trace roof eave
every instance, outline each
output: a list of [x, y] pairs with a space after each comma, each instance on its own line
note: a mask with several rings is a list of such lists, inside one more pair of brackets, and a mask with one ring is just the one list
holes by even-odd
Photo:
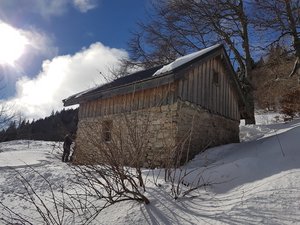
[[[69, 106], [82, 103], [83, 102], [88, 100], [88, 101], [100, 98], [107, 98], [122, 94], [127, 94], [146, 89], [150, 88], [154, 88], [163, 85], [168, 84], [174, 82], [174, 74], [172, 73], [168, 73], [163, 75], [155, 76], [132, 83], [123, 85], [93, 93], [87, 93], [75, 98], [70, 97], [66, 99], [63, 100], [64, 107], [65, 106]], [[72, 95], [75, 96], [77, 95]]]

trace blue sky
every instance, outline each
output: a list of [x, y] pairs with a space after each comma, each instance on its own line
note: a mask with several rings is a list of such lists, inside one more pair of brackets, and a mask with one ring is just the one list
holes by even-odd
[[[126, 42], [129, 36], [129, 31], [135, 28], [135, 22], [139, 19], [145, 18], [145, 10], [149, 5], [148, 0], [82, 0], [82, 2], [90, 2], [94, 6], [86, 12], [82, 11], [74, 5], [75, 0], [1, 0], [0, 5], [1, 19], [16, 27], [26, 29], [33, 27], [40, 29], [47, 33], [54, 38], [55, 43], [59, 48], [59, 53], [68, 53], [75, 52], [82, 47], [94, 42], [99, 41], [108, 46], [119, 48], [126, 48]], [[44, 13], [40, 8], [45, 7], [55, 1], [60, 2], [66, 2], [58, 5], [57, 7], [64, 7], [64, 9], [56, 10], [55, 6]], [[40, 7], [32, 8], [32, 4], [39, 1], [46, 2]]]
[[[135, 30], [137, 20], [146, 20], [146, 11], [150, 6], [150, 0], [17, 0], [0, 0], [0, 42], [7, 44], [0, 45], [0, 73], [5, 79], [5, 87], [2, 91], [1, 97], [5, 104], [11, 105], [22, 113], [22, 116], [29, 119], [43, 117], [49, 115], [52, 110], [62, 110], [61, 100], [77, 92], [94, 86], [102, 82], [99, 76], [99, 71], [105, 74], [109, 74], [109, 70], [117, 68], [119, 64], [119, 59], [128, 57], [127, 46], [131, 31]], [[16, 57], [10, 60], [5, 57], [10, 53], [16, 53]], [[2, 35], [10, 32], [9, 29], [15, 31], [12, 36]], [[25, 42], [22, 46], [18, 49], [16, 45]], [[1, 62], [1, 53], [3, 58]]]

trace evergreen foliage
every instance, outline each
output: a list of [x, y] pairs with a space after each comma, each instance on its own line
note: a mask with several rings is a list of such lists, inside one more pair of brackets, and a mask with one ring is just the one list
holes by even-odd
[[62, 141], [65, 135], [70, 132], [76, 132], [77, 128], [78, 116], [78, 109], [74, 109], [64, 110], [57, 112], [52, 112], [50, 116], [43, 119], [34, 120], [30, 122], [24, 119], [17, 122], [15, 120], [11, 121], [7, 129], [3, 129], [0, 133], [0, 142], [15, 140], [23, 139], [30, 140], [58, 141]]

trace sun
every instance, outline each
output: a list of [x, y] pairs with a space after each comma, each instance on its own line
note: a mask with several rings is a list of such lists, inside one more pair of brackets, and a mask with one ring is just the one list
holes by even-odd
[[20, 57], [23, 53], [25, 49], [26, 44], [28, 44], [28, 40], [25, 36], [21, 34], [21, 32], [9, 25], [0, 21], [0, 64], [4, 64], [13, 65]]

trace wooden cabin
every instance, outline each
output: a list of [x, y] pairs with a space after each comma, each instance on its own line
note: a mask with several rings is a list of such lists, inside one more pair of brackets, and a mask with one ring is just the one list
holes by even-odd
[[198, 153], [210, 147], [233, 142], [239, 142], [239, 124], [245, 105], [245, 101], [237, 78], [223, 45], [216, 45], [179, 58], [170, 64], [156, 67], [134, 73], [98, 87], [76, 94], [64, 100], [64, 106], [79, 104], [79, 118], [76, 142], [76, 163], [102, 162], [107, 151], [115, 153], [114, 157], [119, 157], [123, 159], [125, 164], [131, 165], [135, 164], [136, 159], [145, 166], [151, 167], [182, 163], [193, 157]]

